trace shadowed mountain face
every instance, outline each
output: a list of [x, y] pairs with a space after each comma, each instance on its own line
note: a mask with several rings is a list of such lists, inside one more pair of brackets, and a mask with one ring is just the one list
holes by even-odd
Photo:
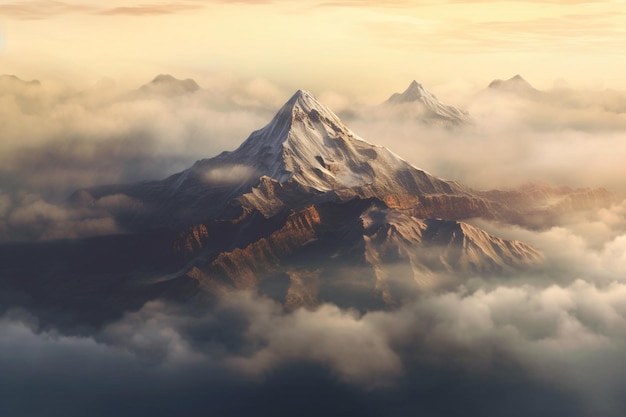
[[[330, 302], [344, 307], [375, 308], [398, 304], [403, 299], [423, 292], [458, 284], [466, 277], [476, 274], [506, 274], [519, 269], [537, 266], [543, 258], [535, 249], [521, 242], [503, 240], [462, 222], [438, 219], [420, 220], [401, 211], [390, 209], [378, 199], [355, 199], [344, 203], [324, 203], [290, 213], [281, 225], [271, 233], [246, 245], [221, 253], [213, 259], [201, 256], [187, 275], [206, 287], [221, 286], [238, 289], [259, 289], [291, 308], [316, 305], [320, 302]], [[210, 227], [204, 238], [210, 243]]]
[[[12, 304], [28, 303], [62, 314], [58, 320], [69, 320], [73, 326], [102, 322], [157, 297], [173, 297], [186, 300], [245, 288], [267, 294], [288, 308], [311, 307], [327, 301], [364, 310], [393, 307], [407, 297], [456, 285], [474, 274], [503, 276], [513, 271], [538, 265], [543, 256], [525, 243], [500, 239], [459, 220], [477, 217], [531, 226], [538, 216], [550, 217], [564, 211], [607, 203], [612, 196], [601, 190], [570, 190], [536, 186], [507, 191], [477, 191], [455, 182], [443, 180], [415, 167], [384, 147], [372, 145], [356, 135], [330, 110], [305, 91], [298, 91], [279, 111], [267, 126], [252, 133], [236, 150], [196, 162], [192, 167], [160, 181], [90, 188], [74, 192], [68, 203], [82, 209], [114, 207], [109, 214], [129, 234], [76, 241], [2, 247], [1, 293], [13, 295]], [[412, 86], [400, 101], [414, 99]], [[429, 97], [419, 90], [420, 97]]]

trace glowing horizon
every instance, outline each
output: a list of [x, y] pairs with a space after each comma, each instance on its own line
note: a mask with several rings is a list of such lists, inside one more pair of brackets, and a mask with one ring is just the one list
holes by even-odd
[[575, 87], [596, 89], [611, 88], [626, 89], [622, 75], [626, 69], [626, 60], [618, 58], [626, 45], [626, 13], [621, 2], [609, 1], [590, 2], [570, 1], [537, 2], [419, 1], [367, 2], [345, 1], [308, 1], [295, 4], [283, 1], [173, 1], [148, 4], [140, 2], [112, 2], [105, 6], [86, 1], [15, 1], [0, 6], [0, 26], [5, 34], [6, 46], [0, 56], [1, 73], [13, 73], [23, 78], [51, 78], [89, 86], [104, 77], [111, 77], [128, 85], [142, 84], [158, 73], [171, 73], [182, 78], [199, 78], [216, 75], [249, 78], [261, 77], [293, 89], [331, 90], [354, 94], [367, 99], [379, 99], [417, 79], [428, 85], [454, 84], [476, 89], [495, 78], [508, 78], [519, 73], [539, 88], [549, 88], [562, 78]]

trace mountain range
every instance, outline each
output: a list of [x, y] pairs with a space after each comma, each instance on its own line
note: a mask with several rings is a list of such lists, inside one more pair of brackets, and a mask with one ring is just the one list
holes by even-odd
[[[192, 298], [243, 289], [264, 293], [291, 309], [329, 302], [358, 309], [391, 308], [406, 297], [458, 284], [475, 274], [500, 276], [542, 264], [542, 255], [526, 243], [501, 239], [462, 221], [477, 217], [531, 227], [544, 224], [561, 212], [607, 205], [613, 196], [603, 189], [576, 189], [533, 186], [512, 190], [478, 191], [454, 181], [441, 179], [414, 166], [386, 148], [370, 144], [355, 133], [309, 92], [298, 90], [266, 126], [252, 133], [236, 150], [198, 161], [189, 168], [162, 180], [86, 188], [74, 192], [66, 203], [80, 210], [105, 210], [127, 234], [89, 239], [4, 246], [0, 252], [1, 294], [54, 311], [71, 312], [60, 316], [48, 315], [49, 320], [65, 320], [77, 325], [101, 322], [157, 297]], [[428, 97], [414, 83], [406, 92], [394, 98], [399, 102], [410, 101], [416, 87], [421, 97]]]

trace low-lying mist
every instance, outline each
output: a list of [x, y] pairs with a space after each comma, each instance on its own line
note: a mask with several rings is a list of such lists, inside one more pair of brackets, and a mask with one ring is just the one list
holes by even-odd
[[[626, 357], [626, 283], [622, 274], [626, 266], [626, 207], [622, 204], [594, 212], [583, 212], [558, 227], [536, 231], [476, 220], [480, 226], [503, 237], [513, 237], [531, 243], [545, 255], [545, 263], [537, 269], [507, 276], [473, 276], [450, 288], [421, 292], [390, 309], [361, 312], [327, 303], [291, 311], [265, 296], [249, 292], [234, 292], [212, 300], [181, 303], [156, 299], [98, 328], [77, 330], [54, 326], [39, 327], [40, 317], [19, 307], [9, 310], [1, 317], [0, 365], [3, 390], [1, 410], [9, 415], [83, 415], [85, 403], [93, 407], [93, 415], [124, 413], [168, 415], [177, 407], [189, 415], [220, 414], [239, 415], [259, 411], [288, 416], [304, 406], [303, 416], [335, 411], [338, 404], [346, 415], [465, 415], [469, 410], [483, 416], [541, 414], [547, 408], [557, 415], [580, 416], [621, 416], [624, 409], [624, 381]], [[29, 404], [24, 396], [25, 389], [45, 402]], [[414, 280], [412, 273], [394, 280]]]
[[[176, 404], [188, 415], [204, 415], [207, 411], [233, 414], [275, 409], [278, 415], [287, 415], [306, 405], [305, 415], [316, 415], [333, 407], [338, 397], [352, 399], [342, 406], [347, 415], [406, 415], [420, 411], [432, 415], [463, 415], [468, 408], [483, 415], [500, 415], [503, 407], [516, 407], [508, 415], [535, 414], [548, 407], [558, 414], [577, 416], [622, 415], [626, 319], [626, 285], [617, 279], [602, 285], [583, 275], [562, 277], [553, 269], [554, 281], [506, 282], [478, 287], [476, 280], [446, 293], [426, 294], [391, 311], [357, 312], [330, 304], [288, 312], [272, 300], [249, 293], [230, 294], [213, 305], [179, 305], [156, 300], [90, 334], [68, 335], [61, 329], [38, 331], [37, 318], [22, 310], [11, 310], [0, 319], [3, 398], [1, 409], [9, 415], [82, 415], [82, 403], [94, 408], [93, 416], [132, 412], [167, 415]], [[50, 408], [28, 402], [23, 393], [42, 398]], [[442, 398], [455, 398], [455, 404], [442, 402]], [[529, 396], [540, 403], [524, 402]]]

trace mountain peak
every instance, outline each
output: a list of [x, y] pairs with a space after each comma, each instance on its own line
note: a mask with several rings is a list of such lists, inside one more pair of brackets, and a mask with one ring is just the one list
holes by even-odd
[[174, 94], [192, 93], [201, 89], [194, 79], [178, 79], [169, 74], [159, 74], [149, 83], [141, 87], [141, 90], [149, 92], [156, 91]]
[[284, 109], [292, 111], [295, 108], [307, 109], [320, 108], [324, 107], [310, 92], [305, 90], [299, 89], [285, 104], [279, 111], [279, 113]]
[[429, 92], [423, 85], [415, 80], [413, 80], [408, 87], [403, 93], [394, 93], [388, 100], [388, 102], [393, 103], [401, 103], [418, 101], [422, 101], [426, 98], [436, 100], [436, 97]]
[[327, 107], [321, 103], [308, 91], [298, 90], [279, 110], [269, 124], [253, 133], [232, 153], [228, 157], [254, 165], [256, 171], [282, 182], [291, 177], [301, 174], [307, 177], [303, 184], [320, 186], [320, 180], [309, 173], [310, 167], [322, 164], [318, 159], [327, 155], [326, 161], [335, 160], [328, 152], [346, 141], [359, 140], [364, 142], [348, 129], [342, 121]]
[[535, 93], [538, 91], [527, 81], [520, 75], [516, 73], [516, 75], [507, 80], [496, 79], [489, 84], [487, 88], [498, 90], [510, 92], [523, 93]]
[[4, 75], [0, 75], [0, 83], [4, 83], [8, 84], [26, 86], [41, 86], [41, 85], [40, 81], [36, 80], [27, 81], [23, 80], [15, 75], [9, 74], [2, 74]]
[[389, 98], [385, 104], [391, 105], [394, 107], [410, 107], [417, 110], [418, 114], [424, 122], [442, 122], [446, 124], [458, 125], [466, 123], [470, 120], [466, 112], [455, 107], [444, 104], [433, 94], [420, 83], [415, 80], [413, 80], [405, 91], [401, 93], [395, 93]]
[[310, 99], [312, 100], [316, 100], [311, 92], [302, 89], [298, 89], [294, 94], [290, 100], [293, 99], [302, 99], [306, 100]]
[[324, 125], [329, 126], [338, 132], [348, 132], [347, 128], [335, 113], [315, 98], [313, 94], [308, 91], [300, 89], [289, 99], [277, 113], [272, 121], [264, 129], [280, 127], [283, 128], [294, 129], [298, 123], [304, 123], [307, 129], [318, 129], [323, 126], [315, 126], [315, 124], [320, 122]]
[[177, 79], [171, 75], [169, 74], [159, 74], [150, 82], [153, 84], [169, 83], [177, 81]]

